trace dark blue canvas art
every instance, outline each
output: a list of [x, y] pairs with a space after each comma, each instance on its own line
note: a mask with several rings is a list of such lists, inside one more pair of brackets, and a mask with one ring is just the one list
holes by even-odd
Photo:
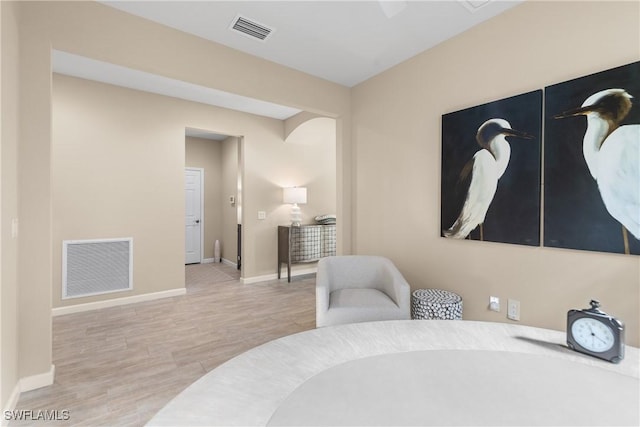
[[547, 87], [545, 93], [544, 246], [632, 254], [640, 255], [640, 62], [630, 64]]
[[442, 116], [442, 168], [441, 191], [441, 235], [448, 238], [477, 240], [538, 246], [540, 242], [540, 169], [542, 118], [542, 91], [539, 90], [447, 114]]

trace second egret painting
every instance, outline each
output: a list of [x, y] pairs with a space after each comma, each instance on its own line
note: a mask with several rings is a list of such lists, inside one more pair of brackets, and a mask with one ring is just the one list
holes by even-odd
[[544, 246], [639, 255], [640, 251], [640, 61], [547, 87], [545, 93], [545, 183]]
[[441, 233], [445, 238], [468, 239], [538, 246], [540, 242], [540, 162], [542, 118], [542, 91], [540, 90], [443, 115], [442, 124]]

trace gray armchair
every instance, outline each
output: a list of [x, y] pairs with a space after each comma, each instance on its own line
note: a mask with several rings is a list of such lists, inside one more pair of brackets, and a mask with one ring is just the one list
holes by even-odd
[[316, 326], [320, 327], [341, 324], [381, 320], [401, 320], [410, 319], [410, 286], [396, 267], [389, 259], [377, 256], [336, 256], [324, 258], [319, 261], [316, 279]]

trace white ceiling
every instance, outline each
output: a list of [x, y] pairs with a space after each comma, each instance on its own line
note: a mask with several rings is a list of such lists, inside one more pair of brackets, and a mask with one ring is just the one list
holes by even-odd
[[[520, 3], [522, 0], [507, 1], [469, 0], [413, 1], [237, 1], [103, 1], [103, 3], [118, 9], [227, 46], [346, 86], [351, 87]], [[275, 29], [265, 43], [228, 29], [238, 14]]]
[[[107, 1], [101, 3], [162, 24], [345, 86], [351, 87], [520, 3], [525, 0], [462, 0], [320, 1], [299, 0], [279, 1], [264, 0], [260, 1]], [[53, 68], [54, 72], [246, 112], [284, 120], [301, 111], [292, 108], [171, 79], [59, 51], [53, 51]], [[275, 30], [265, 41], [256, 40], [228, 28], [239, 14]]]

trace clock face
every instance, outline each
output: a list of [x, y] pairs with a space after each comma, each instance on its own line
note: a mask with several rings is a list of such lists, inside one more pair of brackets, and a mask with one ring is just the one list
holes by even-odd
[[586, 317], [575, 320], [571, 326], [571, 332], [576, 343], [585, 349], [594, 352], [604, 352], [612, 348], [615, 344], [615, 340], [613, 332], [611, 328], [605, 324], [593, 318]]

